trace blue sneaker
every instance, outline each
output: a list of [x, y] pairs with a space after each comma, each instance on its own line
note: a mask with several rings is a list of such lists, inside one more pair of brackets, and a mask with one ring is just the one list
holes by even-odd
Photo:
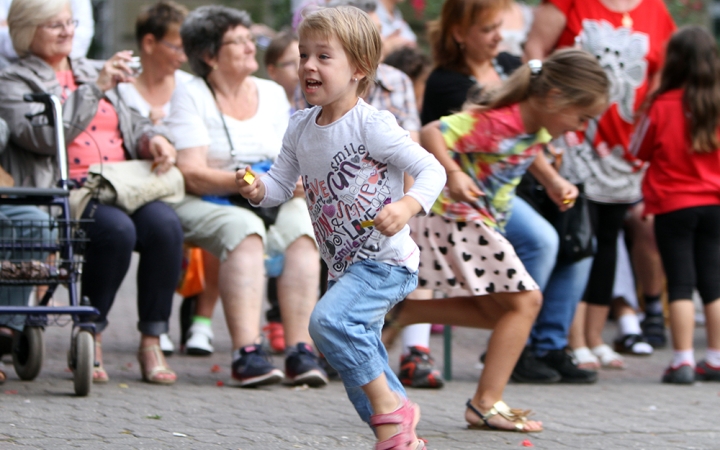
[[285, 362], [285, 369], [286, 375], [285, 384], [292, 385], [307, 385], [311, 387], [321, 387], [328, 384], [328, 377], [325, 371], [321, 368], [318, 357], [309, 345], [304, 343], [298, 343], [287, 355]]
[[232, 376], [229, 384], [241, 387], [252, 387], [272, 384], [280, 382], [283, 377], [282, 371], [274, 367], [271, 362], [268, 354], [264, 351], [260, 345], [251, 345], [240, 348], [240, 358], [232, 362]]

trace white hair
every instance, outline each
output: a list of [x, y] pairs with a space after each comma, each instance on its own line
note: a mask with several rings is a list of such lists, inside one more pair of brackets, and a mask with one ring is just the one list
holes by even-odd
[[13, 0], [9, 10], [7, 20], [9, 31], [13, 46], [18, 56], [23, 57], [28, 55], [30, 46], [33, 40], [38, 26], [59, 14], [66, 8], [70, 8], [70, 0]]

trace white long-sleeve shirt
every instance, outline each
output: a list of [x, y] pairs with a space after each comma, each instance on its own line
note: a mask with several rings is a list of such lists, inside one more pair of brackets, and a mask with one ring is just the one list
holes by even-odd
[[[408, 225], [392, 237], [382, 235], [373, 227], [362, 228], [361, 222], [374, 219], [384, 206], [407, 195], [419, 201], [424, 213], [428, 212], [445, 184], [445, 172], [436, 158], [410, 139], [408, 132], [399, 127], [394, 116], [386, 111], [379, 111], [359, 98], [357, 105], [341, 118], [329, 125], [321, 126], [315, 122], [322, 107], [315, 107], [296, 112], [291, 118], [278, 159], [263, 180], [266, 190], [260, 206], [279, 205], [291, 197], [298, 176], [302, 177], [307, 203], [321, 255], [329, 268], [331, 277], [338, 277], [354, 262], [370, 259], [406, 267], [414, 272], [418, 269], [419, 249], [410, 237]], [[407, 193], [403, 192], [403, 172], [412, 176], [416, 181]]]

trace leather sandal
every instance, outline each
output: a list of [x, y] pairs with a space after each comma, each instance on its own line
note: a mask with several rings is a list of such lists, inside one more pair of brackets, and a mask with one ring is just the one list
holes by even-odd
[[425, 448], [425, 444], [424, 440], [415, 438], [415, 429], [420, 417], [420, 411], [416, 404], [406, 399], [402, 399], [401, 404], [396, 410], [390, 413], [371, 415], [370, 420], [371, 426], [375, 427], [383, 425], [397, 425], [399, 429], [398, 432], [386, 440], [377, 442], [375, 446], [375, 450], [421, 450]]
[[[103, 366], [101, 362], [95, 359], [94, 363], [92, 379], [93, 379], [93, 383], [102, 384], [109, 382], [109, 377]], [[101, 342], [95, 340], [95, 356], [96, 358], [99, 350], [101, 350]]]
[[[140, 364], [143, 380], [149, 383], [169, 385], [175, 383], [177, 379], [176, 373], [169, 368], [165, 363], [164, 357], [161, 349], [159, 345], [153, 345], [142, 348], [138, 351], [138, 360]], [[146, 366], [142, 356], [149, 352], [153, 353], [155, 364], [154, 366]], [[172, 375], [172, 377], [162, 377], [162, 375]]]
[[[468, 424], [468, 429], [480, 429], [500, 431], [522, 432], [523, 433], [544, 431], [543, 429], [533, 430], [526, 430], [525, 426], [527, 422], [527, 418], [531, 415], [531, 410], [525, 410], [510, 408], [505, 402], [501, 400], [495, 403], [487, 413], [483, 414], [472, 403], [470, 398], [465, 405], [481, 419], [475, 423]], [[498, 414], [515, 425], [513, 429], [503, 429], [489, 423], [490, 419]]]
[[591, 352], [598, 358], [603, 368], [610, 369], [623, 370], [627, 368], [623, 357], [606, 344], [601, 344], [601, 345], [591, 348]]

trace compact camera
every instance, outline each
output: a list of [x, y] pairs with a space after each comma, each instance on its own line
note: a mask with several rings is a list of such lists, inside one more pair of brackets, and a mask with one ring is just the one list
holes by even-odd
[[132, 73], [132, 76], [136, 76], [142, 71], [142, 67], [141, 63], [140, 58], [139, 56], [133, 56], [129, 62], [128, 61], [127, 66], [131, 69]]

